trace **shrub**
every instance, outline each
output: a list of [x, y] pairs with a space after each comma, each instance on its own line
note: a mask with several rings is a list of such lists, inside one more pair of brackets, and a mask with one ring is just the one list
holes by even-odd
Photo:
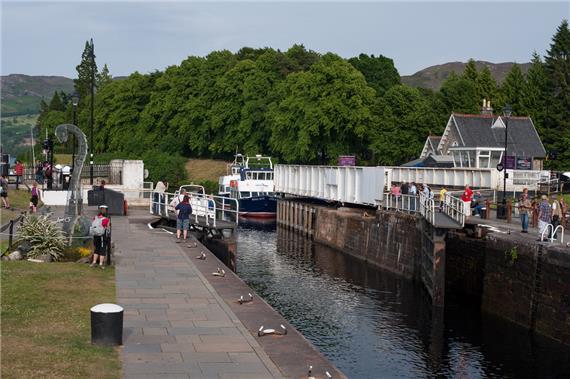
[[28, 242], [32, 248], [28, 251], [27, 256], [33, 258], [47, 253], [55, 261], [60, 259], [67, 244], [62, 231], [56, 223], [52, 221], [46, 216], [27, 215], [24, 219], [17, 233], [17, 244]]

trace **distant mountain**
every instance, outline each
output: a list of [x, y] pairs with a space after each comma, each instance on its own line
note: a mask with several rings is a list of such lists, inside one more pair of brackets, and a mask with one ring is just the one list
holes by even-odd
[[[449, 76], [453, 72], [459, 75], [463, 73], [466, 63], [460, 62], [450, 62], [429, 67], [417, 72], [413, 75], [401, 77], [401, 82], [413, 87], [420, 87], [435, 90], [439, 90], [443, 83]], [[497, 63], [497, 64], [484, 61], [476, 61], [476, 66], [478, 70], [482, 70], [485, 66], [489, 68], [493, 77], [501, 84], [504, 79], [513, 66], [514, 62]], [[523, 63], [519, 65], [524, 74], [527, 72], [531, 64], [529, 63]]]
[[55, 91], [63, 91], [67, 93], [73, 92], [73, 80], [62, 76], [31, 76], [19, 74], [13, 74], [0, 77], [0, 86], [1, 90], [0, 95], [2, 116], [8, 116], [30, 114], [39, 114], [40, 102], [42, 98], [47, 102], [49, 102]]

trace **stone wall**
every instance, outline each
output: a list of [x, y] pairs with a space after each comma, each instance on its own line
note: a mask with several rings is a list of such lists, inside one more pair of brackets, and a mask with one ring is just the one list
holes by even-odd
[[480, 296], [482, 309], [557, 340], [570, 345], [570, 250], [560, 245], [539, 244], [518, 235], [490, 234], [484, 241], [452, 235], [448, 238], [447, 249], [447, 282], [448, 290], [461, 291], [472, 296]]
[[382, 268], [402, 275], [408, 278], [417, 277], [419, 265], [419, 257], [421, 250], [421, 237], [419, 221], [416, 217], [408, 214], [383, 211], [372, 213], [364, 210], [334, 209], [319, 207], [317, 210], [314, 234], [315, 241], [337, 249]]

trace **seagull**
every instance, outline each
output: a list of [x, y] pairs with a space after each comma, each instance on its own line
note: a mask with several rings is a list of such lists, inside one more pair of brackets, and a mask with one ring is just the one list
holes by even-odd
[[205, 260], [206, 260], [206, 256], [204, 252], [202, 251], [201, 250], [200, 255], [196, 256], [196, 259]]
[[212, 273], [213, 276], [216, 276], [225, 277], [225, 270], [221, 269], [218, 267], [216, 272]]

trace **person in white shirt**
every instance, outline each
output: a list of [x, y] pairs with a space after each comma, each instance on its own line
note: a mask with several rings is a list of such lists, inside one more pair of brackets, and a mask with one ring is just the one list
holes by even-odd
[[153, 199], [153, 209], [154, 213], [159, 213], [161, 210], [164, 204], [164, 194], [168, 187], [168, 183], [166, 181], [160, 180], [159, 180], [156, 185], [154, 192]]

